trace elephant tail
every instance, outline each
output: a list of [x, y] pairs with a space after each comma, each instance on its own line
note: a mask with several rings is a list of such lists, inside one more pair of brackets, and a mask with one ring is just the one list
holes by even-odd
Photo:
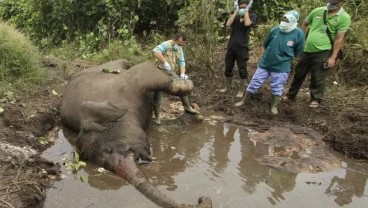
[[191, 207], [206, 208], [211, 208], [212, 204], [211, 199], [207, 197], [200, 197], [198, 200], [198, 205], [187, 205], [181, 204], [171, 199], [160, 191], [151, 183], [149, 181], [145, 175], [138, 167], [135, 161], [133, 153], [124, 156], [118, 153], [112, 153], [106, 165], [106, 169], [108, 169], [112, 171], [119, 176], [130, 182], [134, 187], [149, 199], [156, 204], [161, 207], [170, 208], [187, 208]]

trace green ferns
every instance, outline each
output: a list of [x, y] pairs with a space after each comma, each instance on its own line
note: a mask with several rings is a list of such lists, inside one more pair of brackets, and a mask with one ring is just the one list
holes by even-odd
[[6, 90], [12, 90], [12, 88], [16, 88], [20, 90], [23, 88], [29, 87], [30, 84], [37, 84], [41, 83], [44, 78], [45, 73], [40, 67], [40, 56], [38, 51], [36, 47], [32, 45], [31, 41], [21, 33], [9, 24], [0, 21], [0, 93], [2, 93]]

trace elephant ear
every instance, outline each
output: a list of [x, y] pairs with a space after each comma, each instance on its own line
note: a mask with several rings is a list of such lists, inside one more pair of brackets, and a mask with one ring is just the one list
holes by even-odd
[[107, 129], [102, 124], [111, 122], [115, 122], [125, 115], [129, 111], [126, 109], [120, 108], [113, 104], [107, 101], [98, 102], [88, 101], [83, 101], [80, 107], [81, 129], [84, 131], [94, 131], [101, 132]]

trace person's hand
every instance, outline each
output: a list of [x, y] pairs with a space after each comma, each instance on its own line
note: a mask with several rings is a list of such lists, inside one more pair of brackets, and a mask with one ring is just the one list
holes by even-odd
[[171, 71], [171, 67], [169, 63], [166, 61], [165, 61], [163, 65], [163, 67], [167, 72]]
[[239, 6], [238, 5], [238, 0], [235, 0], [234, 3], [233, 7], [233, 11], [236, 12], [237, 11]]
[[336, 59], [334, 57], [330, 57], [327, 61], [328, 67], [330, 69], [334, 68], [336, 64]]
[[188, 79], [188, 76], [185, 74], [180, 74], [180, 78], [181, 80]]
[[253, 2], [253, 0], [250, 0], [249, 3], [245, 9], [245, 12], [248, 12], [252, 6]]

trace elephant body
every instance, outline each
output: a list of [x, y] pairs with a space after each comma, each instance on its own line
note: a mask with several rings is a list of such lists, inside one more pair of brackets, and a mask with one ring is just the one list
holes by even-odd
[[[119, 74], [103, 73], [101, 66], [95, 67], [91, 70], [87, 69], [79, 73], [69, 81], [65, 89], [60, 109], [61, 117], [63, 124], [76, 132], [80, 132], [76, 145], [80, 151], [83, 159], [109, 170], [126, 179], [148, 198], [158, 205], [164, 207], [194, 207], [191, 205], [185, 205], [178, 203], [164, 195], [153, 186], [136, 164], [139, 159], [151, 161], [150, 144], [145, 132], [149, 125], [152, 107], [149, 101], [148, 93], [155, 91], [164, 91], [174, 95], [181, 95], [189, 92], [194, 88], [190, 80], [174, 80], [167, 74], [159, 69], [152, 63], [145, 62], [134, 66], [127, 70], [122, 66]], [[211, 207], [210, 198], [202, 197], [196, 207]]]

